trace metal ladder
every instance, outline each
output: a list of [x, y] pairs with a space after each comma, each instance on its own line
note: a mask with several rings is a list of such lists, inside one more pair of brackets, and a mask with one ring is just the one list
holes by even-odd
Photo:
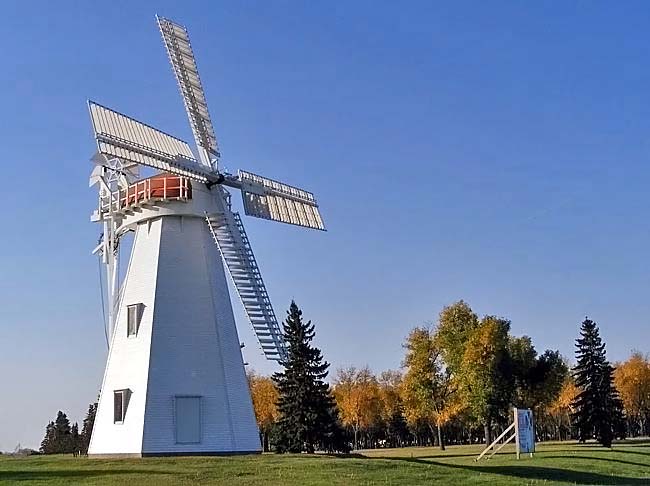
[[282, 361], [286, 355], [286, 349], [280, 328], [275, 315], [257, 264], [239, 214], [225, 209], [224, 213], [214, 214], [206, 214], [206, 218], [210, 231], [226, 265], [244, 307], [247, 316], [253, 327], [265, 356], [271, 360]]

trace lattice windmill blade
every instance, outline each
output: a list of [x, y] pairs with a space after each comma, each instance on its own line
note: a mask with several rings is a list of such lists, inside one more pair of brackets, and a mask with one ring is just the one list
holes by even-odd
[[202, 164], [211, 167], [210, 154], [214, 156], [218, 165], [220, 154], [216, 137], [208, 109], [205, 95], [199, 75], [197, 66], [186, 28], [183, 26], [163, 17], [157, 16], [157, 20], [163, 39], [183, 100], [199, 153], [199, 157]]
[[250, 216], [321, 230], [326, 230], [313, 194], [305, 190], [248, 172], [239, 170], [237, 179], [241, 190], [245, 213]]
[[109, 158], [118, 158], [122, 160], [187, 177], [200, 182], [218, 181], [218, 175], [211, 170], [197, 163], [188, 144], [183, 141], [118, 112], [105, 107], [89, 100], [88, 105], [99, 152]]

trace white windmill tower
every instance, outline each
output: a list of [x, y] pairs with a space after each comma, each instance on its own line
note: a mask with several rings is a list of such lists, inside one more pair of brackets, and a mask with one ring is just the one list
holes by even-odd
[[[220, 172], [218, 146], [186, 29], [168, 19], [156, 18], [175, 74], [197, 145], [198, 157], [194, 156], [188, 144], [140, 122], [90, 101], [89, 108], [98, 148], [91, 184], [99, 184], [99, 206], [90, 219], [104, 224], [103, 237], [95, 252], [102, 255], [107, 277], [109, 353], [89, 453], [93, 455], [130, 455], [207, 454], [260, 451], [260, 442], [246, 378], [225, 272], [226, 268], [267, 358], [280, 361], [286, 354], [281, 332], [240, 218], [231, 208], [229, 188], [240, 189], [247, 215], [324, 230], [315, 197], [309, 192], [244, 171], [233, 174]], [[128, 269], [121, 284], [118, 275], [118, 246], [123, 235], [135, 232]], [[141, 165], [160, 171], [153, 177], [139, 178]]]

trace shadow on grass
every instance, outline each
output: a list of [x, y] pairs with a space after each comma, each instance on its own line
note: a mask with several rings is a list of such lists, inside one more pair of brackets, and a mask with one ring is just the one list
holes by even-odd
[[650, 462], [646, 463], [633, 462], [615, 458], [605, 457], [589, 456], [569, 455], [571, 456], [563, 455], [544, 455], [543, 458], [546, 459], [568, 459], [573, 460], [577, 459], [584, 460], [592, 460], [610, 462], [618, 463], [622, 464], [635, 466], [646, 467], [650, 468]]
[[611, 485], [648, 486], [649, 479], [605, 475], [597, 473], [545, 467], [518, 465], [496, 466], [465, 465], [451, 464], [413, 458], [382, 457], [386, 460], [401, 461], [429, 466], [434, 465], [455, 469], [461, 469], [478, 473], [503, 475], [520, 479], [557, 481], [583, 485]]
[[56, 479], [66, 479], [73, 480], [90, 479], [105, 476], [134, 475], [166, 475], [174, 473], [157, 470], [127, 469], [112, 469], [94, 470], [86, 470], [80, 469], [62, 470], [52, 469], [37, 471], [0, 471], [0, 482], [5, 481], [19, 482], [20, 481], [40, 481]]
[[430, 459], [435, 460], [451, 458], [457, 458], [476, 457], [479, 453], [452, 454], [448, 454], [442, 453], [440, 454], [418, 455], [407, 456], [409, 457], [401, 456], [396, 456], [368, 455], [364, 455], [360, 454], [358, 458], [373, 459]]
[[[650, 456], [650, 444], [644, 443], [628, 443], [624, 444], [614, 444], [612, 449], [605, 448], [599, 445], [589, 444], [579, 444], [574, 447], [565, 449], [556, 449], [548, 450], [540, 449], [538, 453], [547, 458], [546, 454], [552, 453], [565, 452], [574, 454], [583, 450], [591, 454], [597, 453], [602, 454], [610, 454], [614, 453], [627, 454], [633, 454], [645, 456]], [[647, 451], [631, 450], [632, 447], [636, 449], [647, 449]]]

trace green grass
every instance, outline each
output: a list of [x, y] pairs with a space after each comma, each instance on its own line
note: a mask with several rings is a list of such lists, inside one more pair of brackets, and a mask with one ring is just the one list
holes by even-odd
[[474, 484], [507, 485], [538, 484], [605, 484], [650, 485], [650, 442], [626, 442], [615, 444], [612, 450], [593, 445], [577, 445], [573, 443], [552, 443], [540, 444], [534, 458], [524, 457], [518, 461], [514, 456], [512, 446], [490, 460], [477, 463], [473, 461], [481, 448], [477, 446], [451, 446], [444, 452], [431, 448], [388, 449], [367, 451], [348, 457], [294, 455], [284, 456], [269, 454], [255, 456], [159, 458], [106, 460], [60, 456], [0, 457], [0, 484], [41, 485], [116, 485], [225, 484], [229, 486], [250, 485], [336, 485], [353, 484], [408, 485], [429, 484], [443, 485]]

